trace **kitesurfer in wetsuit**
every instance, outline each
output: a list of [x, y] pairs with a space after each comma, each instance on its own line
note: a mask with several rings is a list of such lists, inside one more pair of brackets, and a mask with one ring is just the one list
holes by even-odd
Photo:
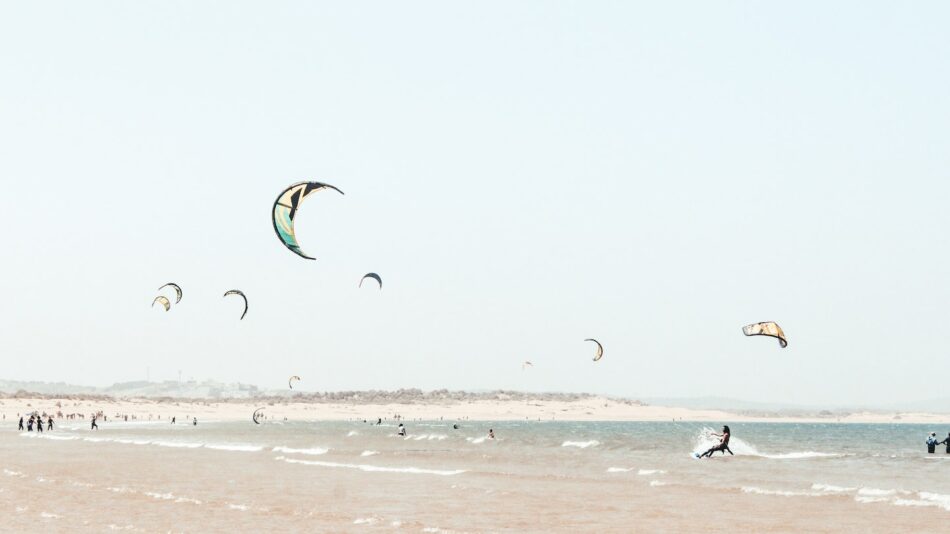
[[731, 435], [730, 430], [728, 426], [723, 426], [722, 434], [713, 433], [712, 435], [717, 436], [721, 438], [719, 444], [709, 449], [697, 457], [701, 458], [706, 457], [710, 457], [717, 451], [724, 453], [728, 451], [733, 456], [733, 452], [729, 449], [728, 445]]
[[928, 449], [928, 453], [932, 454], [935, 452], [935, 448], [938, 443], [935, 432], [932, 432], [926, 441], [927, 449]]

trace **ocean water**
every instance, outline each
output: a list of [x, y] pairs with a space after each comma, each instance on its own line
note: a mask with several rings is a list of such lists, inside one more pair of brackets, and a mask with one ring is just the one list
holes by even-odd
[[[219, 530], [349, 531], [398, 530], [425, 532], [550, 531], [615, 532], [681, 530], [699, 521], [710, 522], [703, 530], [842, 531], [905, 531], [950, 518], [950, 453], [927, 454], [924, 441], [931, 430], [945, 437], [949, 428], [904, 424], [831, 424], [757, 423], [731, 424], [733, 455], [698, 461], [692, 454], [715, 443], [708, 424], [684, 422], [464, 422], [406, 421], [408, 436], [400, 437], [393, 422], [378, 426], [360, 422], [205, 422], [195, 426], [162, 422], [104, 423], [98, 432], [64, 422], [52, 433], [7, 432], [0, 439], [0, 502], [10, 509], [16, 531], [83, 531], [201, 532]], [[492, 428], [497, 439], [485, 437]]]

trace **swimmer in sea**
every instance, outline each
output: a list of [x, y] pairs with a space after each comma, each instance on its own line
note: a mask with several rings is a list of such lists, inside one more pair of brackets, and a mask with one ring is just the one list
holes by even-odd
[[709, 449], [700, 455], [696, 456], [699, 458], [710, 457], [717, 451], [722, 452], [723, 456], [727, 450], [732, 456], [733, 453], [728, 446], [731, 434], [728, 426], [723, 426], [722, 434], [713, 433], [713, 435], [721, 438], [719, 444]]

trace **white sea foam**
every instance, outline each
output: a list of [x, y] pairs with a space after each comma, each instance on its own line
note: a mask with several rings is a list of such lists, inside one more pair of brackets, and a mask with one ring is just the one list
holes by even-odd
[[950, 510], [950, 495], [933, 493], [927, 492], [919, 492], [918, 496], [922, 499], [939, 503], [944, 507]]
[[432, 440], [437, 440], [439, 441], [447, 439], [448, 436], [443, 434], [422, 434], [416, 435], [406, 436], [406, 440], [411, 439], [415, 441]]
[[668, 473], [664, 470], [656, 469], [639, 469], [637, 475], [644, 476], [658, 474], [664, 474]]
[[413, 467], [386, 467], [363, 464], [353, 464], [321, 461], [301, 460], [287, 458], [279, 456], [274, 459], [290, 463], [326, 467], [355, 469], [366, 472], [383, 472], [398, 473], [421, 474], [428, 474], [444, 476], [451, 476], [460, 474], [466, 472], [465, 470], [445, 470], [425, 469]]
[[168, 441], [155, 441], [151, 444], [158, 446], [164, 447], [179, 448], [199, 448], [204, 445], [201, 443], [186, 442]]
[[611, 467], [610, 466], [607, 470], [608, 473], [612, 473], [629, 472], [633, 470], [633, 468]]
[[474, 444], [481, 444], [485, 442], [487, 438], [486, 436], [482, 436], [480, 437], [467, 437], [466, 440], [471, 443]]
[[376, 455], [380, 454], [379, 453], [378, 451], [369, 450], [365, 450], [361, 453], [361, 457], [366, 457]]
[[59, 518], [60, 516], [59, 515], [47, 512], [41, 512], [40, 515], [42, 518], [51, 519]]
[[359, 435], [359, 431], [358, 433], [356, 430], [352, 430], [348, 432], [347, 437], [351, 437]]
[[379, 520], [376, 518], [358, 518], [353, 521], [353, 524], [357, 525], [361, 525], [365, 524], [370, 525], [375, 523]]
[[898, 490], [890, 489], [882, 489], [862, 487], [858, 491], [858, 495], [865, 496], [872, 496], [876, 497], [885, 496], [892, 496], [896, 494]]
[[575, 447], [584, 449], [585, 448], [599, 446], [600, 442], [596, 440], [591, 440], [587, 441], [564, 441], [561, 446], [564, 447]]
[[144, 495], [151, 497], [158, 500], [172, 500], [174, 497], [174, 495], [170, 493], [163, 493], [161, 494], [153, 492], [144, 492]]
[[851, 487], [844, 487], [826, 484], [816, 483], [812, 485], [811, 489], [818, 491], [822, 491], [832, 493], [840, 493], [853, 492], [857, 490], [857, 488]]
[[245, 511], [249, 509], [246, 505], [238, 504], [233, 504], [229, 503], [228, 506], [229, 509], [234, 510]]
[[859, 495], [855, 497], [855, 501], [861, 503], [873, 503], [886, 502], [890, 499], [886, 497], [875, 497], [863, 496]]
[[260, 446], [235, 444], [205, 444], [204, 447], [209, 449], [242, 452], [258, 452], [264, 449]]
[[3, 473], [9, 476], [25, 477], [25, 475], [21, 472], [4, 468]]
[[939, 507], [940, 503], [932, 501], [922, 500], [907, 499], [897, 498], [892, 501], [892, 504], [899, 506], [929, 507]]
[[794, 496], [817, 497], [828, 495], [826, 494], [817, 492], [797, 491], [779, 490], [765, 489], [752, 486], [741, 486], [741, 491], [745, 493], [764, 495], [785, 496], [791, 497]]
[[667, 483], [659, 480], [651, 480], [649, 485], [652, 487], [656, 487], [663, 486], [667, 485]]
[[281, 452], [289, 454], [319, 455], [326, 454], [330, 449], [324, 448], [311, 448], [301, 449], [285, 447], [281, 446], [277, 446], [272, 449], [273, 452]]

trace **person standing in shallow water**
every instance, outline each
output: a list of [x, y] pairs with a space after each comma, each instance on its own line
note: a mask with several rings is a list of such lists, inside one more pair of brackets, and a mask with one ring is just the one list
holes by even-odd
[[935, 448], [938, 443], [935, 432], [932, 432], [927, 438], [926, 442], [928, 453], [932, 454], [935, 453]]
[[19, 431], [23, 431], [24, 429], [24, 419], [21, 415], [19, 419], [19, 424], [18, 429]]
[[53, 421], [52, 416], [49, 416], [47, 424], [47, 431], [51, 431], [53, 428]]
[[98, 430], [98, 426], [96, 421], [96, 417], [97, 416], [93, 415], [91, 421], [91, 430]]

